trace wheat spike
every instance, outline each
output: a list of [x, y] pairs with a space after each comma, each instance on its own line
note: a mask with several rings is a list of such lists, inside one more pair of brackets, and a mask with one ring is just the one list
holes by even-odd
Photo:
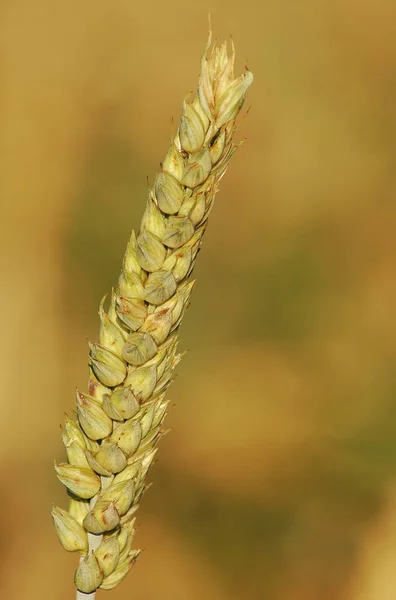
[[226, 42], [220, 46], [212, 45], [210, 36], [202, 58], [197, 90], [184, 100], [179, 126], [149, 195], [138, 235], [133, 232], [127, 247], [118, 284], [111, 294], [107, 313], [104, 299], [99, 307], [100, 327], [99, 343], [90, 343], [88, 393], [76, 392], [76, 419], [66, 418], [62, 437], [68, 461], [55, 466], [59, 480], [68, 488], [70, 499], [68, 511], [54, 507], [52, 514], [59, 540], [67, 551], [80, 551], [81, 557], [75, 576], [77, 598], [94, 598], [96, 589], [112, 589], [123, 579], [140, 553], [132, 549], [135, 515], [146, 484], [146, 477], [155, 455], [169, 401], [165, 396], [181, 356], [177, 353], [178, 329], [189, 301], [194, 283], [190, 278], [219, 182], [238, 146], [233, 143], [235, 122], [253, 78], [248, 70], [238, 78], [234, 77], [234, 47], [229, 57]]

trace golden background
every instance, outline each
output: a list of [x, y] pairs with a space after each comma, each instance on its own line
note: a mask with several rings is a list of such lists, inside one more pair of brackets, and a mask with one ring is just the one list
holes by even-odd
[[253, 108], [237, 132], [247, 139], [225, 176], [195, 272], [197, 284], [181, 333], [182, 349], [188, 349], [170, 392], [174, 405], [166, 425], [173, 430], [163, 441], [149, 480], [154, 482], [141, 507], [136, 545], [146, 550], [126, 580], [115, 591], [99, 593], [100, 598], [144, 600], [391, 600], [396, 597], [396, 202], [396, 4], [388, 0], [214, 0], [207, 2], [108, 0], [3, 0], [0, 5], [0, 178], [1, 209], [0, 382], [0, 597], [5, 600], [68, 600], [74, 597], [73, 574], [78, 556], [64, 552], [56, 538], [49, 515], [52, 503], [66, 507], [66, 494], [54, 475], [52, 461], [64, 458], [59, 426], [73, 407], [75, 385], [85, 389], [88, 338], [97, 340], [99, 300], [116, 282], [130, 228], [138, 228], [147, 195], [146, 176], [152, 182], [165, 152], [185, 93], [194, 88], [207, 33], [207, 15], [211, 11], [214, 34], [221, 41], [231, 33], [236, 44], [238, 73], [246, 62], [256, 77], [247, 102]]

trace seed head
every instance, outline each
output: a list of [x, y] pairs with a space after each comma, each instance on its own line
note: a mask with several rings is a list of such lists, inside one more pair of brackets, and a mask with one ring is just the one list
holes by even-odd
[[69, 511], [54, 508], [52, 514], [59, 539], [66, 550], [79, 550], [83, 555], [75, 575], [76, 589], [85, 594], [92, 594], [97, 588], [111, 590], [125, 577], [140, 552], [133, 549], [135, 515], [144, 491], [148, 488], [146, 478], [157, 451], [158, 442], [165, 433], [162, 426], [170, 403], [165, 395], [172, 382], [175, 369], [181, 358], [178, 348], [178, 329], [189, 303], [195, 281], [190, 279], [219, 184], [238, 146], [233, 141], [235, 122], [253, 78], [249, 71], [238, 77], [234, 77], [234, 48], [229, 56], [226, 44], [212, 47], [210, 37], [201, 62], [201, 71], [196, 91], [186, 97], [182, 106], [181, 117], [160, 170], [148, 195], [140, 229], [137, 235], [133, 232], [128, 242], [118, 282], [107, 300], [103, 299], [99, 306], [100, 329], [98, 342], [89, 343], [89, 371], [88, 394], [78, 391], [76, 397], [77, 421], [67, 418], [62, 435], [68, 462], [55, 465], [58, 478], [70, 491]]

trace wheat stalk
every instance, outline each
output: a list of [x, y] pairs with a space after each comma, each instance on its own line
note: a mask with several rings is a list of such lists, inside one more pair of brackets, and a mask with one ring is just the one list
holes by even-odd
[[133, 232], [127, 247], [117, 288], [112, 291], [107, 312], [102, 301], [99, 311], [100, 323], [99, 343], [90, 343], [88, 395], [77, 390], [75, 418], [66, 418], [62, 437], [66, 450], [67, 462], [55, 465], [58, 478], [67, 487], [70, 498], [68, 512], [54, 506], [52, 514], [59, 540], [67, 551], [80, 551], [81, 557], [75, 576], [77, 599], [94, 599], [96, 589], [112, 589], [123, 579], [140, 553], [132, 549], [135, 515], [145, 487], [146, 477], [155, 455], [169, 401], [165, 394], [181, 356], [177, 353], [178, 329], [195, 283], [189, 280], [202, 239], [218, 185], [237, 147], [233, 142], [235, 122], [253, 78], [248, 70], [238, 78], [234, 77], [234, 47], [229, 57], [226, 43], [212, 47], [210, 35], [202, 60], [197, 90], [184, 100], [180, 124], [149, 195], [139, 234]]

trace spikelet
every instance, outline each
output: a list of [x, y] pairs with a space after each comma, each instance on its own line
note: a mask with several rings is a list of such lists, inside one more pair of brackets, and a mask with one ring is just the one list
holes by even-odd
[[238, 78], [234, 78], [234, 51], [228, 56], [226, 42], [219, 47], [211, 46], [211, 35], [201, 61], [198, 89], [184, 100], [179, 126], [149, 195], [139, 234], [133, 232], [127, 247], [118, 284], [111, 295], [106, 313], [103, 299], [99, 310], [100, 324], [99, 343], [89, 343], [89, 393], [76, 392], [76, 421], [67, 418], [62, 438], [65, 445], [68, 462], [55, 466], [60, 481], [68, 488], [71, 498], [68, 512], [54, 507], [53, 514], [57, 533], [66, 551], [79, 550], [82, 555], [75, 577], [76, 589], [85, 594], [93, 594], [97, 588], [111, 589], [124, 578], [139, 554], [132, 546], [136, 510], [145, 488], [146, 476], [155, 455], [168, 405], [165, 394], [181, 356], [177, 353], [178, 329], [189, 302], [194, 282], [189, 280], [219, 184], [237, 147], [233, 142], [235, 122], [253, 78], [248, 70]]

